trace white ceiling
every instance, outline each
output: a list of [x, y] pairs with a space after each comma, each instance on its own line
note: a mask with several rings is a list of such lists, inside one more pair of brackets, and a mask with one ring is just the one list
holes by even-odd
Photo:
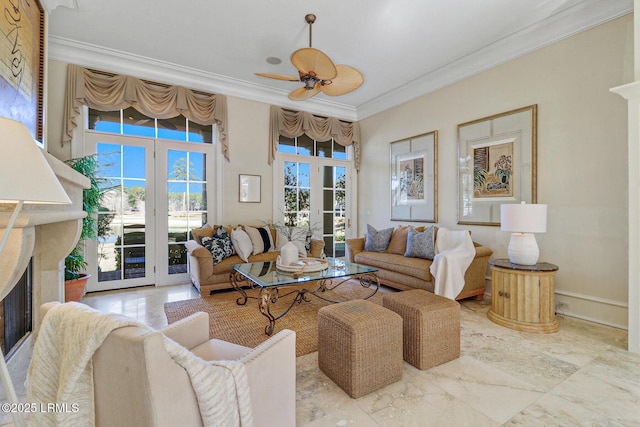
[[[633, 10], [633, 0], [244, 0], [222, 1], [200, 0], [115, 0], [103, 1], [81, 0], [43, 0], [49, 12], [49, 58], [163, 82], [188, 86], [352, 120], [364, 118], [629, 12]], [[365, 83], [356, 91], [340, 97], [330, 97], [320, 94], [310, 100], [299, 102], [289, 101], [287, 94], [303, 83], [278, 81], [255, 76], [254, 71], [297, 75], [288, 57], [295, 49], [308, 46], [308, 26], [303, 17], [308, 13], [314, 13], [318, 18], [313, 27], [313, 46], [325, 52], [334, 62], [355, 66], [365, 75]], [[267, 64], [266, 57], [282, 58], [280, 65]]]

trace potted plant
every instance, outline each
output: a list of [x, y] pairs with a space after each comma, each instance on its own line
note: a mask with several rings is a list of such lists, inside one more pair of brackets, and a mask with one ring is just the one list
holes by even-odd
[[83, 190], [83, 210], [87, 212], [87, 216], [83, 220], [81, 234], [77, 245], [65, 259], [65, 302], [74, 301], [80, 301], [85, 292], [87, 281], [91, 275], [84, 271], [87, 265], [84, 255], [84, 241], [87, 239], [94, 239], [97, 235], [97, 221], [96, 216], [104, 191], [100, 188], [101, 180], [97, 177], [98, 163], [97, 155], [89, 155], [72, 159], [66, 162], [71, 168], [84, 175], [90, 180], [90, 187]]

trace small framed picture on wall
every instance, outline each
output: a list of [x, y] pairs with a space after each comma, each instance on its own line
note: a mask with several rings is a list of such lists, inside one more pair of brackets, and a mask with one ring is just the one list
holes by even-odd
[[259, 175], [239, 174], [239, 202], [248, 203], [261, 203], [261, 176]]

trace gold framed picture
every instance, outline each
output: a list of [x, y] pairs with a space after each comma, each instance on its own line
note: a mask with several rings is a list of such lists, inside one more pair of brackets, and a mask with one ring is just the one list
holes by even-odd
[[391, 194], [391, 220], [398, 221], [437, 222], [437, 145], [438, 137], [437, 130], [390, 143], [390, 164], [391, 174], [390, 178]]
[[458, 125], [458, 224], [483, 225], [500, 226], [500, 205], [508, 203], [537, 203], [537, 104]]
[[30, 131], [36, 140], [43, 146], [43, 117], [45, 38], [45, 12], [40, 0], [0, 0], [0, 7], [2, 11], [0, 15], [0, 116], [10, 118], [24, 124]]

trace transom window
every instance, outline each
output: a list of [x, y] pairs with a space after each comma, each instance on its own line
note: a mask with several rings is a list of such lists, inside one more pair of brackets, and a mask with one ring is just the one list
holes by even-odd
[[347, 160], [347, 151], [346, 147], [339, 144], [332, 140], [326, 141], [316, 141], [304, 134], [298, 137], [289, 138], [280, 135], [279, 140], [278, 151], [282, 153], [325, 158], [330, 158], [340, 160]]
[[89, 129], [99, 131], [127, 135], [131, 135], [162, 139], [201, 143], [213, 143], [213, 127], [209, 125], [201, 125], [191, 121], [181, 115], [168, 119], [158, 119], [149, 117], [139, 112], [133, 106], [123, 110], [113, 111], [100, 111], [93, 109], [89, 109]]

